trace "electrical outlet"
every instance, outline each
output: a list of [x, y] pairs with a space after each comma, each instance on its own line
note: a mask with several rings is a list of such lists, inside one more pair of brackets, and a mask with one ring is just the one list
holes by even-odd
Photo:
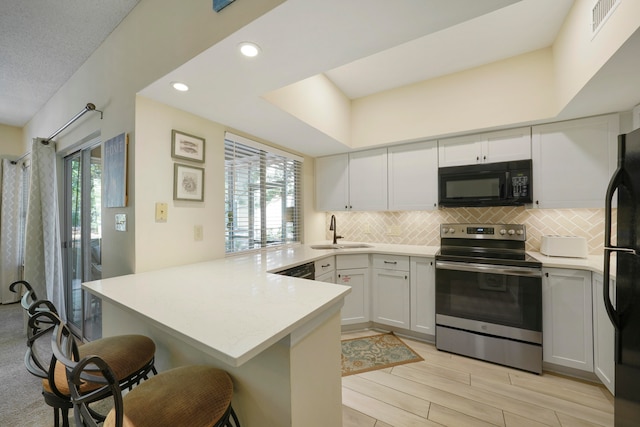
[[202, 241], [203, 239], [203, 226], [201, 225], [194, 225], [194, 240], [197, 241]]
[[161, 223], [167, 222], [168, 212], [168, 207], [167, 203], [156, 202], [155, 207], [155, 221], [158, 222], [163, 222]]
[[388, 229], [387, 234], [387, 235], [394, 236], [398, 236], [401, 234], [400, 227], [398, 226], [392, 226]]
[[370, 228], [370, 224], [369, 223], [365, 223], [363, 227], [363, 232], [366, 234], [370, 234], [371, 232]]

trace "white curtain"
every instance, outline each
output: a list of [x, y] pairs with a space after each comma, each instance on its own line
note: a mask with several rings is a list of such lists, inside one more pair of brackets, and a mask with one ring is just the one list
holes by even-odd
[[2, 159], [2, 181], [0, 213], [0, 303], [5, 304], [16, 302], [21, 296], [9, 290], [9, 284], [21, 279], [22, 260], [21, 255], [22, 240], [21, 223], [21, 210], [24, 180], [23, 175], [22, 163], [14, 163], [7, 159]]
[[51, 142], [45, 145], [40, 138], [33, 140], [31, 152], [31, 168], [29, 198], [27, 214], [25, 252], [25, 278], [33, 287], [38, 297], [50, 300], [56, 307], [62, 318], [66, 321], [66, 313], [63, 286], [63, 276], [58, 201], [55, 144]]

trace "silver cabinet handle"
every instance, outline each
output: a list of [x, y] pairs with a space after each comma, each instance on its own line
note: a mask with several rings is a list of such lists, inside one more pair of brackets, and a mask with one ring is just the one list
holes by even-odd
[[542, 277], [542, 272], [540, 268], [535, 268], [512, 266], [499, 266], [474, 263], [463, 263], [443, 261], [436, 261], [436, 269], [483, 273], [519, 276], [523, 276]]

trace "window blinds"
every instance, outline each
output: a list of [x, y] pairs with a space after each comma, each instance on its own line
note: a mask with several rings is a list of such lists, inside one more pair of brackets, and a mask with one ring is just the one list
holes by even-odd
[[232, 253], [300, 242], [302, 223], [301, 175], [302, 163], [301, 158], [230, 133], [225, 133], [225, 244], [227, 253]]

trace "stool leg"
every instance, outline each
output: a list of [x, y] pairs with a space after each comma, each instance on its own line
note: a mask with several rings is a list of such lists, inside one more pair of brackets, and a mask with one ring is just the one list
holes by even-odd
[[236, 415], [235, 412], [231, 406], [231, 415], [234, 421], [235, 427], [240, 427], [240, 424]]
[[54, 427], [59, 427], [59, 417], [58, 408], [53, 408], [54, 412]]

